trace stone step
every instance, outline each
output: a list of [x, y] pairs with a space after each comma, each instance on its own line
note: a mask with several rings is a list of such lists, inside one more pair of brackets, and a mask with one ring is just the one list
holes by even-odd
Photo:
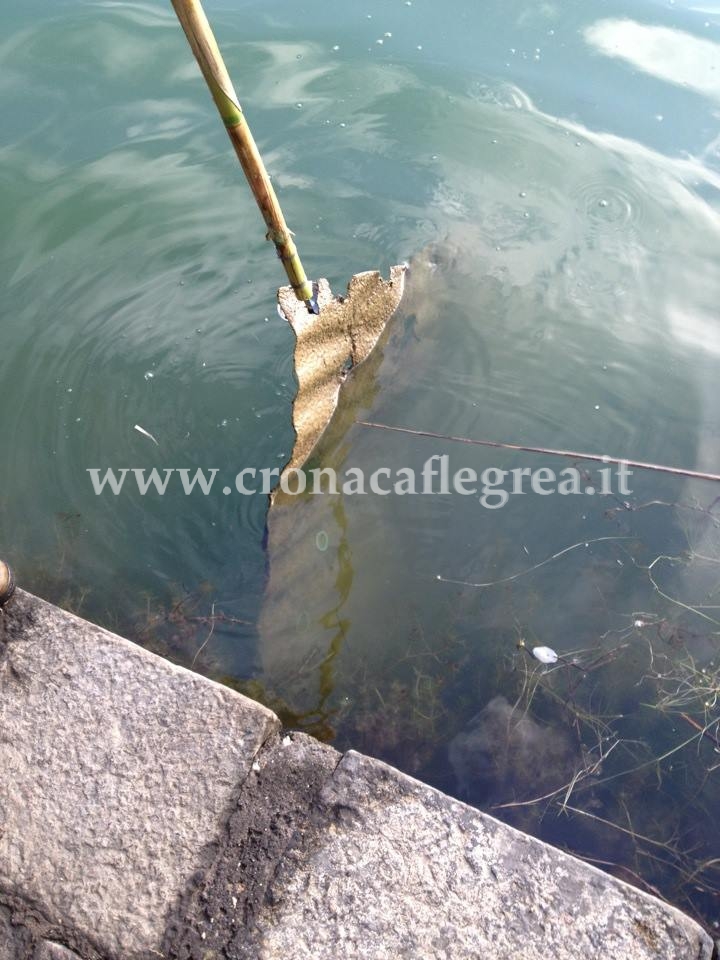
[[344, 755], [299, 733], [282, 733], [279, 720], [264, 707], [19, 590], [0, 612], [0, 960], [276, 960], [373, 960], [471, 958], [554, 960], [710, 960], [714, 944], [700, 926], [675, 908], [372, 759], [351, 751]]

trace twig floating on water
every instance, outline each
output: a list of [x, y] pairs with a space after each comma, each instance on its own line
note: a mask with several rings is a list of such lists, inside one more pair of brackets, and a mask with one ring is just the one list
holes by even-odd
[[610, 456], [516, 444], [454, 436], [361, 420], [356, 420], [358, 425], [421, 437], [487, 447], [525, 452], [536, 453], [579, 460], [587, 460], [605, 463], [624, 464], [628, 466], [685, 477], [720, 482], [720, 474], [716, 474]]
[[555, 553], [536, 564], [515, 574], [493, 581], [479, 583], [448, 578], [438, 574], [436, 580], [446, 583], [457, 585], [485, 588], [514, 581], [580, 547], [587, 547], [591, 544], [609, 541], [632, 540], [634, 537], [622, 536], [606, 536], [597, 538], [580, 541]]

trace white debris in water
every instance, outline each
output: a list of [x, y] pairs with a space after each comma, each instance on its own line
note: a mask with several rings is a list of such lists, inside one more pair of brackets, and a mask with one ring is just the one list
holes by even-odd
[[137, 424], [133, 426], [135, 430], [144, 436], [148, 438], [157, 445], [159, 446], [158, 442], [154, 436], [142, 427]]
[[255, 772], [259, 772], [261, 768], [260, 763], [256, 760], [255, 760], [252, 765], [252, 770]]
[[539, 661], [544, 664], [555, 664], [558, 660], [558, 654], [551, 648], [544, 646], [540, 646], [532, 648], [532, 655]]
[[292, 738], [288, 735], [287, 735], [283, 738], [282, 743], [283, 748], [292, 744]]

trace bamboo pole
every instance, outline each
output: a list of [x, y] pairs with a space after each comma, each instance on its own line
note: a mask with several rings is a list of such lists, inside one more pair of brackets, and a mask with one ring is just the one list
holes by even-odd
[[184, 31], [222, 119], [268, 230], [267, 239], [272, 240], [297, 298], [305, 302], [310, 312], [317, 313], [318, 309], [312, 286], [308, 280], [276, 195], [243, 112], [209, 23], [199, 0], [171, 0], [177, 16]]

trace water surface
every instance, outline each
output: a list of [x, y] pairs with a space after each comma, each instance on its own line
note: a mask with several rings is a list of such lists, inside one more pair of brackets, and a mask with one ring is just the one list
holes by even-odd
[[[636, 472], [631, 498], [519, 496], [492, 512], [470, 497], [336, 497], [295, 503], [287, 549], [267, 552], [265, 499], [196, 493], [93, 495], [87, 468], [217, 468], [224, 484], [241, 468], [280, 466], [291, 450], [292, 336], [274, 309], [279, 267], [171, 10], [163, 3], [32, 1], [7, 14], [0, 64], [4, 108], [1, 177], [2, 375], [7, 409], [0, 425], [0, 528], [3, 546], [23, 585], [270, 702], [290, 723], [379, 756], [673, 900], [711, 925], [719, 919], [716, 868], [718, 570], [717, 486]], [[207, 9], [308, 269], [341, 290], [353, 272], [408, 260], [416, 265], [405, 302], [373, 367], [352, 377], [345, 412], [317, 456], [323, 465], [420, 469], [428, 456], [449, 454], [454, 468], [559, 467], [552, 459], [455, 446], [351, 426], [356, 417], [448, 434], [597, 452], [718, 473], [720, 444], [718, 304], [720, 13], [718, 5], [627, 1], [596, 5], [375, 0], [352, 8], [324, 2], [209, 2]], [[516, 644], [551, 646], [582, 664], [546, 672]]]

